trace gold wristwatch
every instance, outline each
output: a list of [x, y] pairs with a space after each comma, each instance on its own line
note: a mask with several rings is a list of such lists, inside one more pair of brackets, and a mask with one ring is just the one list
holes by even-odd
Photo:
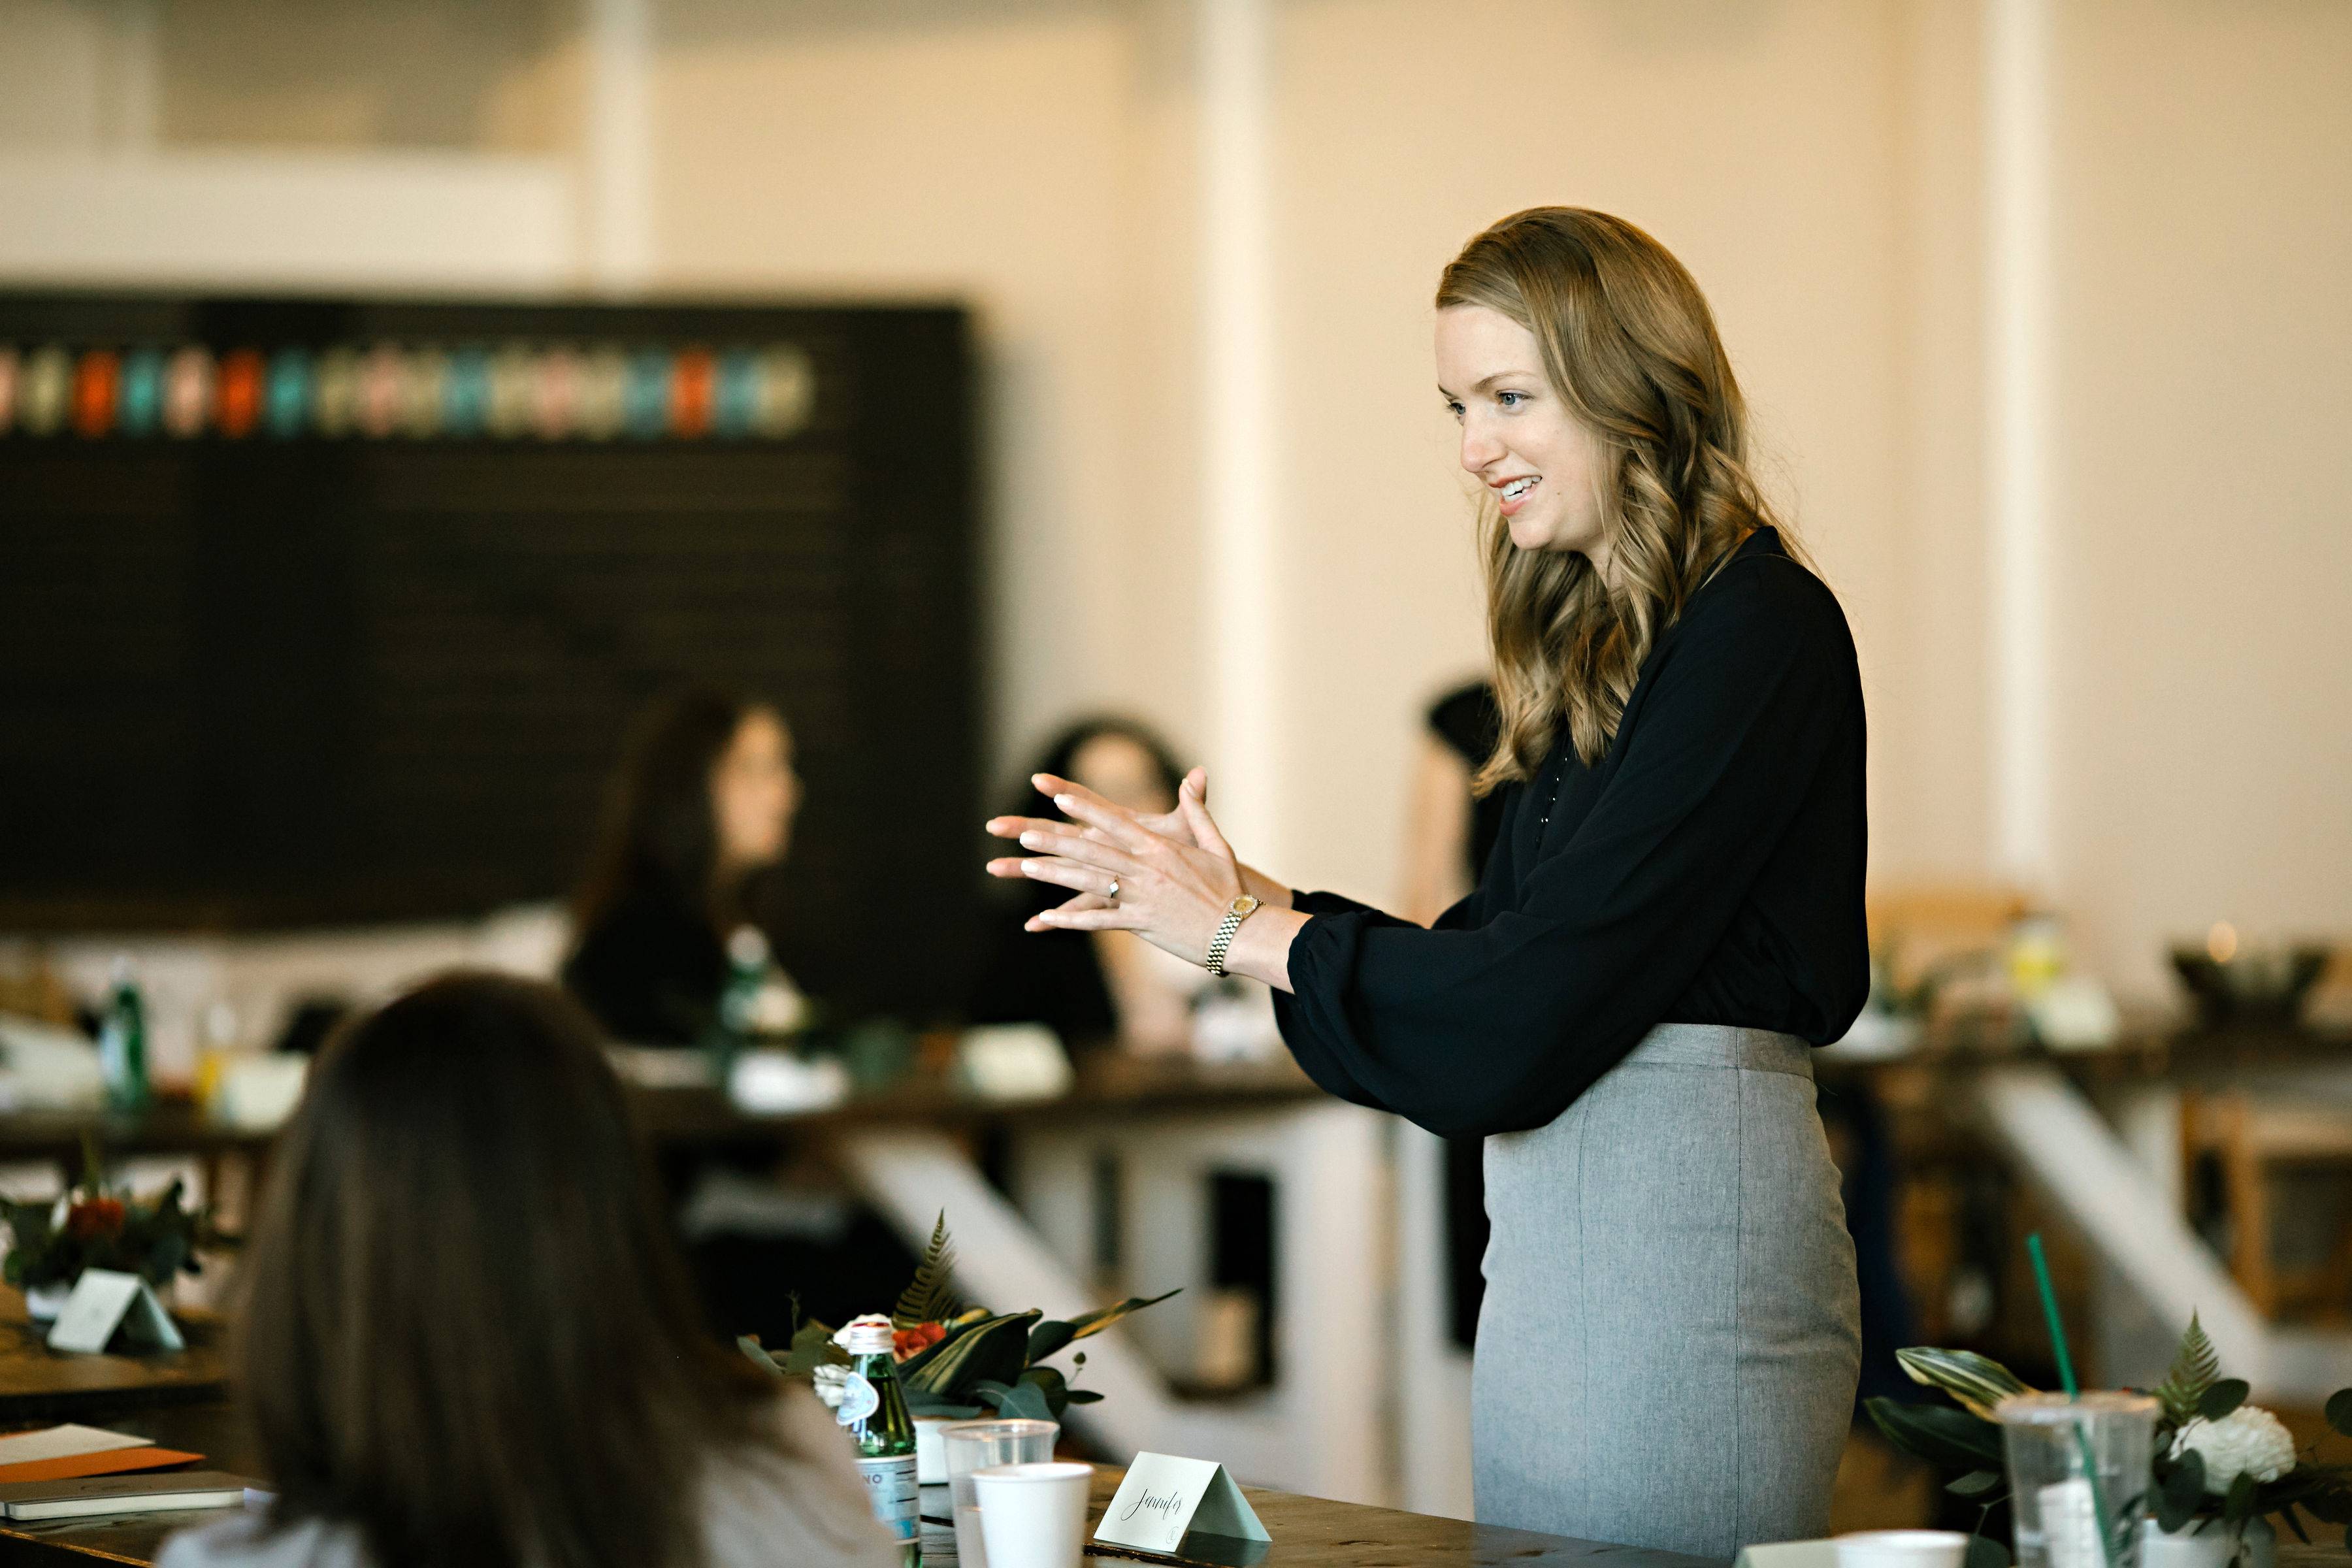
[[1221, 978], [1226, 975], [1225, 959], [1233, 940], [1242, 922], [1260, 907], [1260, 900], [1245, 892], [1233, 900], [1223, 916], [1208, 949], [1205, 966], [1211, 974]]

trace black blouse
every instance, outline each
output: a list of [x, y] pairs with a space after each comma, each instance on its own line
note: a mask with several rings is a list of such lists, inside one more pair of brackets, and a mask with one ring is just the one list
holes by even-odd
[[1293, 994], [1275, 994], [1283, 1036], [1304, 1069], [1328, 1091], [1456, 1138], [1544, 1126], [1663, 1022], [1719, 1024], [1788, 1032], [1822, 1045], [1843, 1035], [1866, 996], [1864, 719], [1854, 646], [1834, 596], [1764, 528], [1747, 540], [1654, 643], [1605, 756], [1587, 767], [1564, 739], [1533, 784], [1512, 786], [1504, 826], [1478, 888], [1428, 931], [1330, 893], [1299, 893], [1295, 905], [1308, 915], [1288, 954]]
[[708, 919], [656, 892], [641, 891], [621, 900], [580, 936], [562, 972], [563, 982], [614, 1040], [634, 1045], [697, 1045], [718, 1023], [719, 1002], [728, 979], [729, 963], [723, 944]]

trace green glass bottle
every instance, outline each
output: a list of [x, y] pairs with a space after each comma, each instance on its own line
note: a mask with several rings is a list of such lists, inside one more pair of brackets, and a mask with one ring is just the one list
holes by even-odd
[[870, 1315], [854, 1320], [836, 1333], [835, 1341], [853, 1359], [852, 1376], [837, 1417], [856, 1442], [858, 1465], [875, 1517], [902, 1543], [901, 1568], [921, 1568], [919, 1475], [915, 1428], [895, 1371], [892, 1326], [887, 1317]]
[[764, 935], [754, 926], [738, 926], [728, 940], [729, 973], [718, 1003], [716, 1022], [706, 1041], [715, 1084], [725, 1092], [736, 1057], [753, 1040], [758, 996], [769, 966], [770, 950]]
[[100, 1056], [104, 1091], [110, 1110], [134, 1111], [144, 1107], [149, 1094], [143, 1004], [128, 956], [116, 959], [113, 972], [111, 994], [100, 1037]]

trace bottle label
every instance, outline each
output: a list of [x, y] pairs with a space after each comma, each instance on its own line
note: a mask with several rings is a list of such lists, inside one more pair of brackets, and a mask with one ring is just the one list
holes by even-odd
[[879, 1408], [880, 1399], [878, 1391], [871, 1382], [859, 1373], [853, 1371], [843, 1380], [841, 1400], [835, 1411], [837, 1424], [845, 1427], [854, 1426], [872, 1416]]
[[899, 1541], [916, 1541], [919, 1531], [919, 1493], [916, 1455], [910, 1454], [880, 1458], [860, 1458], [857, 1461], [874, 1516]]

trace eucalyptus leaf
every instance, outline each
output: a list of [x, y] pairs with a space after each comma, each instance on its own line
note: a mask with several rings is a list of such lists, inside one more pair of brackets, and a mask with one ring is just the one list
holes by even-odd
[[1066, 1404], [1080, 1405], [1088, 1405], [1101, 1402], [1105, 1396], [1097, 1391], [1080, 1389], [1071, 1389], [1065, 1395]]
[[2012, 1560], [2009, 1550], [1997, 1541], [1980, 1534], [1971, 1534], [1968, 1544], [1964, 1568], [2011, 1568]]
[[2352, 1387], [2336, 1391], [2327, 1399], [2325, 1408], [2325, 1415], [2329, 1426], [2340, 1435], [2352, 1436]]
[[2297, 1510], [2290, 1508], [2283, 1511], [2284, 1519], [2296, 1536], [2299, 1542], [2306, 1545], [2311, 1544], [2311, 1539], [2301, 1522]]
[[1044, 1399], [1052, 1415], [1056, 1419], [1067, 1402], [1069, 1391], [1066, 1381], [1060, 1372], [1055, 1368], [1033, 1365], [1023, 1372], [1019, 1380], [1020, 1384], [1034, 1387]]
[[801, 1380], [813, 1380], [816, 1366], [831, 1364], [849, 1365], [851, 1358], [833, 1340], [833, 1329], [820, 1321], [810, 1319], [796, 1331], [782, 1366], [785, 1377]]
[[2251, 1472], [2242, 1472], [2232, 1481], [2224, 1499], [2222, 1515], [2224, 1522], [2236, 1523], [2247, 1518], [2252, 1508], [2255, 1482]]
[[973, 1393], [993, 1405], [1001, 1417], [1048, 1420], [1053, 1417], [1044, 1394], [1035, 1385], [1025, 1382], [1009, 1385], [992, 1379], [984, 1379], [973, 1384]]
[[1953, 1494], [1964, 1497], [1979, 1497], [2000, 1485], [2004, 1477], [1998, 1471], [1980, 1469], [1969, 1472], [1948, 1483], [1946, 1489]]
[[2204, 1468], [2201, 1454], [2187, 1451], [2164, 1478], [2157, 1497], [2157, 1514], [2159, 1526], [2168, 1531], [2179, 1531], [2195, 1515], [2204, 1497]]
[[2197, 1414], [2208, 1421], [2218, 1421], [2226, 1417], [2241, 1406], [2250, 1392], [2250, 1384], [2241, 1378], [2218, 1381], [2206, 1390], [2197, 1402]]

